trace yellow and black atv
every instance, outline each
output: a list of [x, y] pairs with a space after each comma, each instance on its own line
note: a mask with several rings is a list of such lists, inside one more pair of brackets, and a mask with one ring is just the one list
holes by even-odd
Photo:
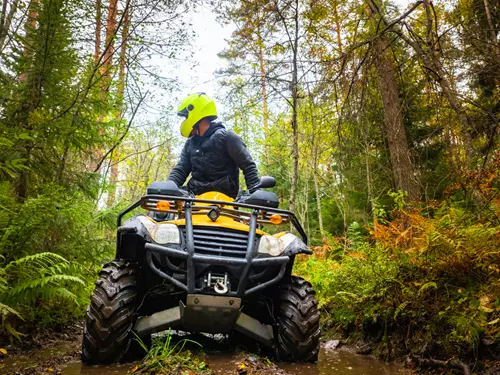
[[[195, 197], [179, 188], [171, 181], [155, 182], [148, 189], [148, 194], [119, 214], [116, 259], [104, 266], [97, 281], [85, 319], [81, 359], [85, 363], [107, 363], [121, 361], [131, 348], [136, 335], [147, 341], [151, 334], [169, 329], [196, 332], [231, 334], [237, 331], [259, 342], [282, 361], [317, 361], [320, 340], [319, 314], [314, 290], [308, 282], [291, 274], [295, 256], [301, 253], [310, 254], [305, 233], [293, 212], [278, 209], [278, 199], [275, 193], [259, 190], [275, 186], [274, 177], [263, 177], [253, 194], [244, 194], [235, 200], [221, 193], [209, 192]], [[276, 232], [275, 225], [293, 225], [301, 238], [289, 232], [270, 234], [263, 231]], [[149, 214], [136, 216], [121, 224], [122, 218], [137, 207], [147, 210]]]

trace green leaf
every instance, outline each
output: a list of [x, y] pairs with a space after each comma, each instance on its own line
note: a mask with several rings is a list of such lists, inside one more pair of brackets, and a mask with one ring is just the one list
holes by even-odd
[[437, 284], [434, 282], [429, 282], [421, 286], [417, 294], [419, 295], [417, 296], [421, 296], [427, 289], [432, 288], [437, 289]]
[[30, 135], [29, 133], [21, 133], [17, 135], [17, 138], [23, 140], [34, 140]]

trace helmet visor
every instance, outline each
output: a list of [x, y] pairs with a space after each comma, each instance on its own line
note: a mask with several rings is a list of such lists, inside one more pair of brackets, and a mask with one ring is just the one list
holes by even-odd
[[189, 112], [187, 108], [182, 109], [181, 111], [177, 112], [178, 117], [179, 116], [187, 119], [188, 117]]

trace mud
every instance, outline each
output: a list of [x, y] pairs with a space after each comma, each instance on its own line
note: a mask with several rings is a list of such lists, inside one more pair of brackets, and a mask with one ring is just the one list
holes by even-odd
[[[253, 354], [231, 352], [225, 344], [216, 344], [211, 347], [204, 345], [205, 349], [204, 357], [211, 370], [216, 374], [257, 375], [329, 375], [345, 374], [360, 375], [378, 374], [382, 375], [409, 374], [402, 366], [387, 364], [376, 359], [354, 353], [341, 348], [327, 349], [322, 348], [317, 364], [274, 364], [264, 358], [260, 358]], [[125, 375], [136, 367], [137, 362], [104, 366], [85, 366], [80, 363], [80, 337], [75, 337], [70, 341], [58, 341], [49, 343], [43, 348], [26, 351], [21, 355], [8, 355], [0, 361], [0, 374], [13, 375]]]

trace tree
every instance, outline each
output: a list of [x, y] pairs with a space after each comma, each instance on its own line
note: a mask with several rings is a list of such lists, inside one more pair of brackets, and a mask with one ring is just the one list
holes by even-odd
[[[404, 111], [400, 101], [400, 96], [396, 81], [394, 64], [390, 56], [390, 47], [386, 35], [383, 34], [373, 40], [373, 56], [375, 68], [377, 72], [378, 79], [384, 112], [385, 135], [387, 139], [395, 188], [399, 190], [407, 192], [409, 200], [414, 201], [419, 199], [419, 188], [410, 154], [405, 128], [403, 123]], [[373, 13], [372, 15], [375, 25], [377, 21]]]

